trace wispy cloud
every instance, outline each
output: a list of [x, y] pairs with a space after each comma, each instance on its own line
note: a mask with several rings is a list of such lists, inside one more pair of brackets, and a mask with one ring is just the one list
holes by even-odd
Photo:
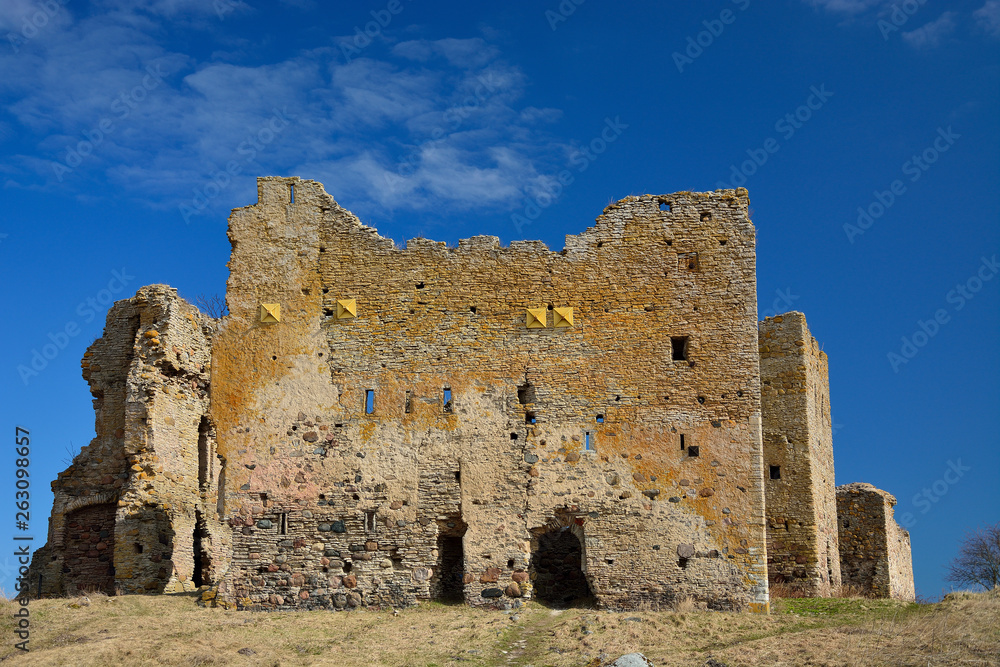
[[918, 49], [937, 47], [943, 40], [954, 32], [956, 25], [954, 12], [945, 12], [937, 19], [915, 30], [901, 33], [903, 38], [908, 44]]
[[855, 15], [863, 13], [872, 8], [877, 7], [883, 4], [884, 0], [803, 0], [809, 5], [820, 8], [830, 12], [851, 15]]
[[1000, 37], [1000, 0], [988, 0], [983, 6], [972, 14], [978, 26], [985, 33], [994, 37]]
[[[524, 193], [544, 187], [553, 164], [564, 158], [568, 145], [549, 134], [560, 111], [520, 105], [527, 84], [523, 72], [506, 62], [498, 49], [482, 38], [402, 41], [392, 46], [376, 44], [347, 64], [336, 47], [303, 51], [278, 61], [250, 66], [216, 59], [201, 61], [169, 49], [156, 15], [184, 21], [205, 14], [204, 3], [192, 0], [106, 1], [104, 14], [68, 18], [45, 39], [25, 44], [21, 53], [0, 53], [0, 97], [7, 107], [0, 120], [18, 133], [22, 153], [0, 158], [6, 186], [37, 189], [64, 188], [88, 196], [95, 182], [119, 186], [123, 194], [158, 207], [174, 207], [187, 200], [213, 175], [235, 160], [241, 164], [250, 189], [257, 174], [294, 174], [326, 181], [330, 191], [372, 214], [403, 207], [463, 210], [484, 206], [509, 207]], [[258, 151], [250, 141], [277, 111], [289, 117], [290, 125]], [[247, 192], [237, 189], [213, 202], [215, 214], [241, 202]], [[162, 81], [142, 89], [152, 67], [162, 74]], [[84, 155], [67, 175], [65, 166], [76, 162], [74, 152]]]

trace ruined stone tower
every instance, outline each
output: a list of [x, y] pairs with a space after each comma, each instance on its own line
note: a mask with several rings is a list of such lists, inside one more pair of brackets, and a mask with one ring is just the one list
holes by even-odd
[[34, 554], [30, 583], [43, 594], [72, 594], [88, 590], [131, 593], [192, 589], [216, 575], [212, 566], [224, 561], [229, 533], [218, 521], [216, 502], [219, 467], [209, 415], [210, 341], [215, 323], [178, 297], [172, 288], [155, 285], [141, 288], [135, 297], [116, 303], [108, 313], [104, 335], [89, 348], [82, 361], [83, 375], [90, 385], [96, 413], [96, 436], [52, 485], [55, 497], [47, 545]]
[[842, 583], [838, 544], [837, 517], [827, 356], [809, 332], [803, 313], [791, 312], [761, 321], [759, 328], [760, 361], [762, 400], [769, 579], [771, 583], [782, 582], [801, 589], [810, 596], [827, 596]]
[[893, 598], [912, 601], [915, 597], [909, 533], [894, 521], [895, 496], [866, 483], [853, 483], [836, 487], [836, 495], [838, 511], [841, 569], [844, 583], [853, 586], [863, 594], [873, 597]]
[[227, 460], [225, 511], [235, 528], [232, 561], [220, 595], [255, 606], [397, 604], [447, 593], [479, 605], [545, 588], [557, 562], [573, 561], [580, 593], [590, 592], [606, 607], [628, 607], [644, 600], [661, 603], [689, 595], [716, 608], [766, 604], [755, 302], [754, 236], [745, 191], [632, 197], [609, 206], [589, 231], [567, 238], [565, 250], [553, 252], [539, 242], [515, 242], [503, 248], [496, 237], [473, 237], [452, 247], [417, 238], [401, 249], [337, 205], [317, 182], [264, 177], [256, 205], [234, 211], [229, 223], [233, 247], [227, 296], [230, 312], [213, 341], [212, 409], [220, 452]]

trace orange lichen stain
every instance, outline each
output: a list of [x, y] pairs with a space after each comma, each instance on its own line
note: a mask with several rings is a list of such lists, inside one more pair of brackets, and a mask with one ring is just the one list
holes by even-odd
[[770, 614], [770, 609], [769, 602], [764, 603], [750, 603], [749, 606], [752, 613], [765, 614]]
[[366, 419], [360, 425], [360, 435], [363, 442], [370, 442], [374, 434], [376, 425], [374, 420]]

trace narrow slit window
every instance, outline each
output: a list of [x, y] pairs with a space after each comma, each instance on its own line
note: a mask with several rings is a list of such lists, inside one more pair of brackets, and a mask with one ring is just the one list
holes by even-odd
[[682, 451], [685, 450], [686, 444], [686, 438], [685, 434], [681, 434], [680, 437], [680, 448]]
[[365, 512], [365, 531], [371, 533], [375, 531], [375, 521], [376, 511], [370, 510]]
[[594, 451], [594, 440], [591, 432], [587, 431], [585, 434], [584, 443], [585, 451]]
[[295, 203], [295, 187], [294, 183], [289, 185], [290, 203]]
[[374, 410], [374, 406], [375, 396], [374, 390], [370, 389], [365, 389], [365, 414], [373, 414]]
[[454, 412], [453, 411], [452, 391], [450, 387], [445, 387], [443, 390], [443, 412], [448, 413]]
[[404, 411], [408, 414], [412, 412], [412, 391], [408, 390], [405, 393]]
[[770, 479], [775, 480], [781, 479], [781, 473], [779, 465], [769, 465], [769, 475]]
[[287, 513], [281, 513], [279, 516], [279, 534], [284, 535], [288, 535], [287, 531], [288, 527], [287, 522]]
[[678, 337], [671, 337], [672, 357], [672, 361], [684, 361], [688, 360], [688, 349], [689, 337], [685, 336], [680, 336]]

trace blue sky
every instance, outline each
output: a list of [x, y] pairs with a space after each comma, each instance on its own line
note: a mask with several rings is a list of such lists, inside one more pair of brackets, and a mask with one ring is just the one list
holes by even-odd
[[[149, 283], [169, 283], [189, 299], [225, 291], [228, 210], [255, 202], [257, 175], [296, 175], [321, 181], [339, 203], [399, 242], [419, 235], [452, 242], [477, 234], [540, 239], [559, 250], [566, 235], [584, 230], [609, 202], [634, 194], [747, 186], [758, 232], [759, 313], [801, 310], [830, 358], [837, 484], [865, 480], [898, 496], [897, 516], [911, 531], [917, 591], [926, 598], [941, 595], [945, 570], [965, 530], [1000, 520], [1000, 393], [998, 389], [998, 271], [1000, 199], [1000, 1], [744, 0], [680, 3], [579, 0], [489, 3], [388, 0], [345, 2], [226, 0], [4, 0], [0, 5], [0, 266], [7, 317], [0, 401], [11, 447], [1, 466], [13, 505], [15, 425], [29, 429], [32, 439], [30, 529], [39, 547], [45, 541], [52, 478], [93, 435], [94, 411], [78, 365], [85, 349], [100, 333], [108, 306]], [[0, 587], [13, 589], [14, 561], [0, 557]], [[12, 545], [14, 509], [10, 507], [0, 540]]]

